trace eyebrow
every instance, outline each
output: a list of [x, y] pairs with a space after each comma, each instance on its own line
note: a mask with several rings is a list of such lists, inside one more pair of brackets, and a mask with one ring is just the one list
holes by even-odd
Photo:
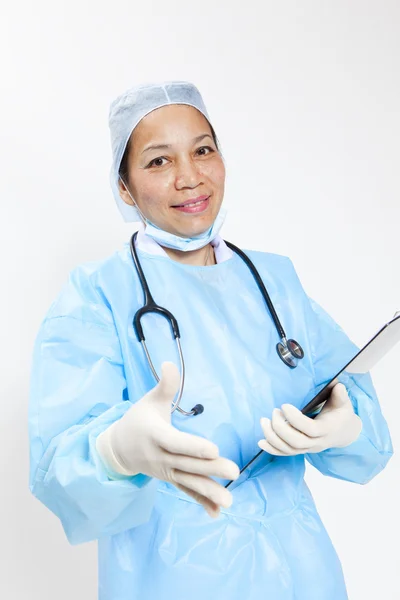
[[[162, 149], [162, 150], [166, 149], [171, 148], [171, 144], [158, 144], [156, 145], [151, 145], [146, 147], [142, 152], [142, 154], [147, 151], [150, 150], [158, 150]], [[200, 141], [206, 137], [210, 137], [212, 140], [212, 136], [209, 134], [201, 134], [193, 139], [193, 142], [196, 143]]]

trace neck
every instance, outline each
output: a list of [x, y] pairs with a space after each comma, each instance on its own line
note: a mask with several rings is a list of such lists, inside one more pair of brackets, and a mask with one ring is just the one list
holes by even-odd
[[165, 247], [163, 248], [167, 254], [171, 259], [184, 264], [199, 266], [211, 265], [215, 265], [216, 263], [214, 252], [213, 248], [211, 244], [207, 244], [207, 245], [197, 250], [190, 251], [186, 251], [186, 252]]

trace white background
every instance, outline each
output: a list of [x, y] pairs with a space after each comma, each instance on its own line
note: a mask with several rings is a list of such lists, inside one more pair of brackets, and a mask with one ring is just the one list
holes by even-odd
[[[209, 1], [50, 1], [4, 3], [0, 17], [1, 71], [0, 117], [1, 211], [0, 228], [2, 341], [1, 345], [0, 500], [0, 597], [9, 600], [96, 599], [96, 544], [69, 547], [58, 520], [28, 493], [27, 405], [32, 344], [41, 320], [72, 268], [83, 261], [106, 257], [128, 239], [133, 227], [123, 223], [114, 205], [108, 181], [110, 154], [107, 119], [109, 102], [127, 88], [140, 82], [187, 78], [199, 87], [222, 145], [228, 172], [225, 200], [230, 212], [222, 235], [243, 247], [290, 255], [308, 293], [327, 309], [357, 344], [365, 343], [400, 306], [399, 246], [400, 32], [400, 4], [397, 0]], [[400, 598], [400, 517], [399, 457], [395, 455], [384, 472], [365, 487], [324, 477], [309, 466], [307, 478], [321, 514], [341, 558], [351, 599]], [[400, 441], [398, 371], [400, 350], [398, 346], [371, 373], [396, 447]]]

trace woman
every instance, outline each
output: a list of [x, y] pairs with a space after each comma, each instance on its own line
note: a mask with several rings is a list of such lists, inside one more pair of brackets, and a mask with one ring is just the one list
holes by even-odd
[[[143, 291], [128, 243], [108, 259], [77, 267], [41, 325], [34, 352], [30, 411], [31, 459], [31, 491], [59, 517], [71, 544], [99, 540], [99, 597], [103, 600], [210, 598], [295, 600], [341, 600], [347, 597], [341, 566], [304, 480], [305, 458], [325, 475], [364, 484], [383, 469], [392, 453], [390, 436], [369, 375], [342, 377], [319, 416], [313, 420], [300, 413], [306, 398], [358, 351], [338, 325], [305, 293], [289, 258], [271, 253], [247, 252], [260, 274], [284, 327], [303, 349], [305, 358], [294, 358], [290, 369], [276, 352], [277, 330], [246, 262], [218, 235], [224, 219], [223, 201], [225, 176], [223, 159], [201, 95], [191, 83], [175, 81], [136, 87], [119, 97], [111, 106], [110, 117], [113, 157], [111, 181], [117, 203], [126, 221], [144, 221], [133, 244], [154, 300], [173, 313], [179, 324], [187, 377], [179, 409], [187, 411], [201, 403], [203, 411], [187, 417], [175, 407], [180, 384], [179, 359], [168, 319], [153, 313], [142, 318], [148, 352], [161, 379], [158, 385], [133, 326], [134, 315], [143, 305]], [[261, 448], [266, 451], [238, 480], [239, 471]]]

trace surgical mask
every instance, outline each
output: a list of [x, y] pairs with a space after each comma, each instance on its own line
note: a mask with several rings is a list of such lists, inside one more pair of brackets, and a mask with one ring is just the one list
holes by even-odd
[[153, 239], [161, 245], [175, 250], [186, 251], [191, 251], [199, 249], [205, 246], [213, 240], [218, 234], [225, 220], [227, 212], [225, 208], [221, 206], [220, 210], [212, 226], [207, 230], [199, 235], [188, 238], [179, 236], [163, 230], [145, 218], [145, 234]]
[[128, 193], [135, 205], [136, 209], [140, 215], [145, 226], [145, 234], [154, 240], [162, 246], [181, 251], [191, 251], [199, 249], [205, 246], [213, 240], [218, 234], [225, 220], [227, 211], [222, 205], [214, 222], [209, 229], [199, 235], [188, 238], [179, 236], [163, 230], [154, 224], [145, 217], [134, 200], [125, 182], [123, 182]]

